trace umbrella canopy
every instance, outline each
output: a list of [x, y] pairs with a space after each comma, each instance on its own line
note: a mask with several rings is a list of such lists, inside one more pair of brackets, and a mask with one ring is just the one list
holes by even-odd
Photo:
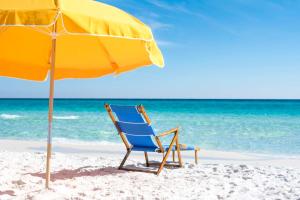
[[56, 36], [55, 68], [55, 72], [54, 76], [55, 80], [67, 78], [92, 78], [114, 73], [119, 73], [134, 69], [141, 66], [154, 64], [159, 66], [163, 66], [163, 58], [153, 38], [150, 28], [132, 16], [114, 7], [94, 1], [84, 0], [1, 0], [0, 5], [0, 76], [5, 76], [31, 80], [42, 81], [46, 79], [48, 71], [52, 68], [50, 60], [52, 45], [52, 38]]
[[142, 66], [156, 65], [162, 67], [164, 63], [162, 55], [155, 42], [150, 28], [134, 17], [114, 7], [105, 4], [90, 0], [0, 0], [0, 76], [10, 77], [28, 80], [43, 81], [47, 79], [48, 74], [50, 74], [49, 117], [46, 174], [46, 186], [48, 189], [50, 177], [51, 137], [53, 110], [54, 80], [69, 78], [92, 78], [99, 77], [110, 74], [117, 74], [135, 69]]

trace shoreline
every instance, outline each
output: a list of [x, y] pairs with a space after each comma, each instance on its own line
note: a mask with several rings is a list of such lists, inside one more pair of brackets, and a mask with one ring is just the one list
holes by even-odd
[[[200, 147], [201, 149], [198, 156], [200, 163], [205, 164], [248, 164], [256, 166], [266, 166], [270, 165], [278, 167], [286, 167], [300, 169], [300, 155], [289, 155], [267, 154], [258, 153], [240, 152], [229, 151], [207, 150]], [[126, 152], [125, 146], [121, 143], [103, 142], [92, 142], [72, 140], [55, 140], [54, 138], [53, 142], [53, 154], [58, 153], [76, 155], [83, 155], [116, 157], [117, 158], [122, 159]], [[46, 141], [42, 140], [8, 140], [0, 139], [0, 152], [6, 151], [11, 152], [28, 152], [33, 153], [38, 152], [42, 154], [46, 152]], [[194, 163], [194, 155], [193, 151], [182, 151], [183, 160], [190, 163]], [[136, 159], [143, 159], [144, 156], [143, 152], [134, 152], [129, 156]], [[161, 154], [155, 153], [149, 153], [154, 159], [161, 158]], [[170, 154], [169, 158], [171, 158]]]

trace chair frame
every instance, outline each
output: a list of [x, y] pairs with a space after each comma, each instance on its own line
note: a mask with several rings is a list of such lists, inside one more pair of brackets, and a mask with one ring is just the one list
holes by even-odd
[[[182, 160], [180, 151], [179, 136], [179, 128], [174, 128], [164, 132], [158, 135], [154, 136], [156, 142], [159, 149], [155, 152], [163, 154], [163, 158], [161, 162], [159, 163], [159, 167], [157, 171], [150, 170], [134, 169], [125, 168], [124, 165], [132, 150], [132, 147], [127, 140], [125, 135], [118, 126], [117, 123], [116, 119], [109, 105], [110, 104], [105, 104], [104, 106], [107, 111], [117, 130], [126, 148], [127, 152], [122, 161], [119, 167], [119, 169], [123, 170], [134, 171], [138, 171], [152, 173], [159, 175], [162, 170], [164, 166], [180, 167], [184, 166], [182, 164]], [[166, 152], [164, 149], [161, 141], [160, 138], [165, 136], [172, 135], [170, 134], [174, 134], [168, 149]], [[175, 145], [175, 150], [177, 151], [178, 159], [178, 165], [174, 164], [175, 163], [175, 159], [174, 150], [173, 153], [173, 164], [168, 164], [166, 163], [169, 155], [174, 145]], [[138, 105], [137, 108], [138, 112], [141, 113], [145, 120], [148, 125], [152, 125], [150, 119], [146, 113], [144, 108], [143, 105]], [[144, 154], [146, 162], [146, 166], [148, 167], [155, 163], [150, 163], [148, 159], [148, 155], [147, 151], [144, 151]]]

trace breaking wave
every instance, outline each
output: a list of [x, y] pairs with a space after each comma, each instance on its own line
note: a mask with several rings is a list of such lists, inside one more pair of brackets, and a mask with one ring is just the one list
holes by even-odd
[[22, 117], [20, 115], [6, 114], [1, 114], [0, 117], [2, 119], [16, 119]]
[[61, 120], [74, 120], [79, 119], [79, 116], [69, 115], [71, 116], [53, 116], [54, 119]]

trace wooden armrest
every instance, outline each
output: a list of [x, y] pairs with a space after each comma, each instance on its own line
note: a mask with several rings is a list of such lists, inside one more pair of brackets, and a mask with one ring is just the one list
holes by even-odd
[[178, 132], [178, 128], [174, 128], [172, 129], [171, 129], [158, 135], [157, 136], [157, 137], [161, 137], [165, 136]]

